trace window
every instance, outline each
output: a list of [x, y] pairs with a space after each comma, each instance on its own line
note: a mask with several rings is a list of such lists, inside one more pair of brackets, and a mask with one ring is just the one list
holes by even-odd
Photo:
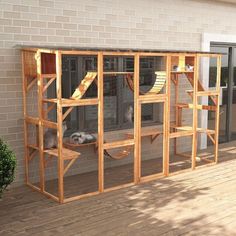
[[[128, 111], [131, 115], [133, 120], [133, 101], [134, 97], [133, 93], [128, 87], [123, 75], [104, 75], [104, 127], [106, 131], [110, 130], [130, 128], [134, 125], [128, 121], [126, 115]], [[97, 71], [97, 60], [96, 56], [67, 56], [62, 57], [62, 95], [67, 98], [70, 97], [73, 92], [88, 71]], [[86, 107], [76, 107], [67, 118], [68, 126], [72, 131], [76, 130], [85, 131], [97, 131], [97, 106], [88, 106]], [[146, 58], [144, 57], [140, 59], [140, 89], [144, 92], [148, 91], [151, 87], [155, 80], [155, 71], [161, 66], [163, 71], [163, 63], [161, 58]], [[121, 71], [134, 72], [134, 59], [131, 57], [116, 57], [108, 56], [104, 58], [104, 71], [109, 72]], [[152, 124], [160, 122], [157, 110], [159, 106], [158, 104], [144, 104], [142, 111], [142, 124]], [[93, 83], [86, 92], [86, 98], [97, 97], [97, 87], [95, 83]]]

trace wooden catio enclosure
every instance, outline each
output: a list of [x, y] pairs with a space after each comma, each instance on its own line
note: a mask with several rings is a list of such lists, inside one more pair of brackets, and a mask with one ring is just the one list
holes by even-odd
[[[73, 50], [65, 48], [61, 49], [33, 48], [22, 48], [24, 118], [26, 182], [30, 187], [61, 203], [67, 202], [89, 196], [169, 175], [170, 159], [170, 142], [173, 142], [173, 155], [180, 159], [185, 158], [191, 165], [191, 169], [195, 169], [198, 163], [217, 163], [218, 151], [220, 87], [221, 55], [216, 53], [179, 51], [140, 50], [80, 49]], [[86, 154], [81, 153], [86, 148], [94, 154], [95, 158], [90, 158], [89, 162], [97, 162], [97, 175], [90, 185], [88, 181], [92, 179], [92, 174], [83, 173], [78, 177], [85, 180], [83, 187], [88, 191], [65, 198], [66, 179], [72, 166], [76, 165], [80, 168], [78, 161], [86, 158]], [[72, 143], [65, 134], [63, 138], [63, 122], [67, 121], [73, 128], [79, 113], [83, 109], [91, 109], [91, 106], [98, 110], [88, 110], [98, 116], [93, 121], [94, 134], [96, 141], [84, 143]], [[66, 79], [62, 61], [68, 56], [75, 58], [89, 58], [84, 64], [80, 82], [76, 85], [73, 80]], [[148, 174], [142, 175], [147, 165], [142, 159], [142, 143], [144, 138], [150, 147], [158, 148], [162, 153], [158, 160], [160, 171], [152, 164], [153, 171]], [[112, 168], [106, 172], [113, 163], [123, 161], [128, 158], [131, 169], [126, 169], [122, 174], [132, 174], [132, 178], [126, 183], [122, 183], [112, 187], [105, 182], [110, 180], [109, 174], [117, 175], [118, 167]], [[45, 172], [52, 159], [57, 167], [57, 194], [46, 189]], [[214, 146], [214, 153], [211, 159], [198, 157], [197, 153], [198, 141], [207, 136]], [[121, 95], [126, 89], [128, 94], [123, 94], [129, 101], [125, 111], [114, 106], [110, 101], [118, 96], [117, 89]], [[44, 138], [47, 129], [57, 136], [57, 147], [45, 149], [44, 144]], [[156, 111], [160, 118], [158, 122], [151, 124], [143, 121], [148, 115], [142, 114], [147, 103], [151, 107], [153, 115]], [[109, 120], [117, 119], [119, 115], [123, 121], [125, 116], [128, 120], [122, 129], [106, 129]], [[39, 168], [39, 183], [33, 183], [29, 180], [30, 163], [37, 159], [39, 163], [31, 168]], [[208, 117], [209, 111], [214, 113], [214, 127], [200, 127], [199, 122], [200, 117]], [[191, 141], [190, 152], [180, 152], [179, 147], [184, 147], [184, 142], [179, 144], [179, 139], [188, 137]], [[206, 66], [209, 77], [201, 81], [201, 75], [205, 76], [202, 71]], [[108, 120], [106, 102], [110, 102], [109, 109], [114, 108], [115, 112], [109, 112]], [[71, 185], [72, 189], [83, 188], [78, 186], [80, 179]], [[114, 61], [120, 61], [122, 65], [119, 70], [114, 65]], [[157, 150], [147, 150], [147, 155], [156, 154]], [[192, 89], [185, 89], [188, 87], [181, 84], [184, 79]], [[162, 143], [158, 146], [156, 140], [162, 136]], [[183, 97], [188, 97], [188, 102], [180, 102]], [[186, 120], [183, 116], [186, 109], [192, 113], [187, 113]], [[209, 71], [212, 59], [214, 63], [213, 70]], [[87, 124], [83, 119], [77, 122], [84, 122], [86, 127], [93, 123]], [[88, 189], [95, 183], [95, 190]], [[115, 87], [119, 79], [121, 87]], [[208, 83], [211, 78], [211, 88]], [[112, 93], [116, 95], [105, 97]], [[90, 90], [95, 91], [92, 96]], [[108, 158], [110, 163], [105, 164]], [[179, 92], [184, 89], [184, 93]], [[106, 138], [108, 132], [110, 136]], [[150, 82], [148, 86], [146, 81]]]

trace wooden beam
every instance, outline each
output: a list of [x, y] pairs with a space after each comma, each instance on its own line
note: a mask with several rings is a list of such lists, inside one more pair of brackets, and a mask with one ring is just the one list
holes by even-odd
[[48, 88], [55, 80], [56, 79], [54, 76], [53, 78], [49, 78], [51, 79], [45, 84], [47, 85], [44, 85], [43, 89], [43, 93], [45, 93], [45, 92]]
[[73, 107], [69, 107], [63, 115], [62, 120], [63, 118], [63, 122], [65, 119], [73, 109]]
[[26, 185], [29, 181], [29, 168], [28, 164], [29, 152], [27, 145], [28, 145], [28, 127], [26, 119], [27, 115], [27, 111], [26, 96], [26, 92], [27, 86], [26, 88], [25, 73], [25, 66], [24, 68], [25, 62], [25, 53], [23, 50], [21, 53], [22, 71], [22, 82], [23, 100], [23, 107], [24, 125], [24, 154], [25, 172], [25, 179]]
[[103, 82], [104, 84], [103, 77], [103, 54], [101, 51], [98, 55], [98, 178], [99, 188], [99, 192], [103, 192], [104, 190], [104, 146], [103, 148], [104, 142], [104, 114], [103, 116], [104, 108], [104, 95]]
[[163, 172], [165, 176], [168, 176], [169, 174], [169, 153], [170, 135], [170, 89], [171, 71], [171, 57], [169, 54], [166, 59], [166, 69], [167, 73], [166, 88], [165, 92], [166, 96], [166, 100], [164, 104], [164, 113], [163, 120], [164, 118], [163, 133]]
[[[216, 99], [217, 105], [216, 103], [217, 110], [216, 108], [215, 129], [215, 159], [215, 163], [218, 163], [218, 149], [219, 135], [219, 131], [220, 113], [220, 101], [219, 103], [220, 92], [219, 92], [217, 97]], [[221, 56], [218, 56], [217, 59], [217, 76], [216, 87], [217, 91], [220, 91], [220, 86], [221, 74]]]
[[140, 182], [141, 174], [141, 105], [138, 101], [139, 97], [139, 81], [140, 61], [140, 57], [138, 53], [136, 53], [134, 57], [134, 79], [133, 77], [134, 83], [134, 181], [136, 185]]
[[67, 174], [66, 173], [76, 160], [76, 157], [75, 159], [71, 159], [65, 168], [64, 167], [63, 175]]
[[38, 112], [39, 116], [38, 131], [39, 150], [40, 166], [39, 170], [40, 174], [40, 186], [42, 193], [45, 189], [45, 185], [44, 166], [44, 155], [43, 148], [44, 150], [43, 143], [44, 133], [42, 121], [43, 117], [43, 101], [42, 103], [43, 97], [43, 92], [42, 94], [43, 88], [43, 80], [41, 74], [41, 67], [42, 69], [41, 60], [41, 54], [39, 50], [38, 50], [36, 54], [37, 66], [37, 77], [38, 83], [37, 81], [38, 87]]
[[57, 104], [57, 124], [58, 152], [58, 190], [59, 202], [62, 203], [63, 203], [64, 199], [64, 160], [62, 156], [63, 140], [62, 121], [63, 123], [62, 114], [62, 103], [61, 98], [62, 100], [61, 80], [61, 73], [62, 75], [61, 68], [61, 55], [60, 51], [56, 51], [56, 75], [57, 73], [56, 82]]
[[[37, 81], [37, 78], [33, 78], [29, 84], [27, 84], [27, 93]], [[24, 78], [25, 78], [25, 77], [24, 76]]]
[[134, 140], [132, 139], [127, 139], [129, 140], [113, 141], [115, 142], [104, 143], [103, 148], [106, 149], [112, 149], [120, 147], [131, 146], [129, 145], [134, 145]]
[[198, 55], [195, 55], [194, 60], [194, 65], [195, 71], [194, 75], [193, 88], [193, 125], [192, 129], [193, 129], [192, 147], [192, 169], [195, 169], [196, 165], [197, 146], [197, 133], [198, 115], [197, 105], [198, 101], [197, 96], [198, 91], [199, 75], [199, 59]]

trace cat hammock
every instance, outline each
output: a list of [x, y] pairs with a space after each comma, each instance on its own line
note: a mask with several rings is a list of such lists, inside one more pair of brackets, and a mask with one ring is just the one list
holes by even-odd
[[122, 159], [126, 157], [130, 154], [132, 150], [132, 146], [129, 146], [125, 147], [121, 150], [117, 151], [113, 153], [111, 152], [106, 149], [104, 149], [104, 155], [116, 160], [118, 160]]
[[[140, 91], [140, 95], [149, 95], [156, 94], [160, 93], [160, 92], [163, 88], [165, 84], [166, 80], [166, 72], [164, 71], [155, 71], [156, 79], [154, 83], [152, 88], [147, 92], [144, 92]], [[134, 91], [134, 87], [133, 76], [132, 74], [127, 74], [126, 78], [127, 84], [130, 89], [130, 90]]]

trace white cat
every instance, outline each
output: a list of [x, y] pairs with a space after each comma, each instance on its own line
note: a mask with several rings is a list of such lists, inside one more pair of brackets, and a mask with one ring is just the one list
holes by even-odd
[[132, 121], [133, 115], [133, 107], [130, 105], [127, 109], [125, 113], [125, 121], [129, 123], [130, 123], [134, 122]]
[[74, 132], [70, 137], [70, 143], [77, 144], [81, 144], [95, 142], [96, 140], [96, 138], [91, 134], [83, 132]]

